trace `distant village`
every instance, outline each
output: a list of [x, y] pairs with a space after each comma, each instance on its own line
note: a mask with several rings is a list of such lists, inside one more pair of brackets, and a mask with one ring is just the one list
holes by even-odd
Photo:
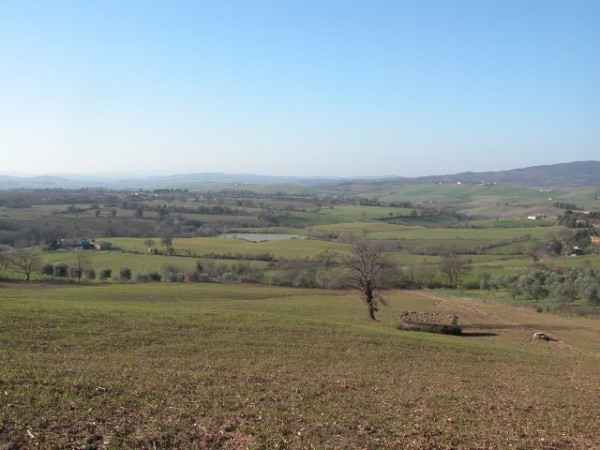
[[112, 243], [104, 241], [95, 241], [94, 239], [86, 238], [62, 238], [64, 239], [56, 240], [46, 241], [46, 246], [56, 249], [62, 248], [66, 249], [81, 250], [112, 250]]

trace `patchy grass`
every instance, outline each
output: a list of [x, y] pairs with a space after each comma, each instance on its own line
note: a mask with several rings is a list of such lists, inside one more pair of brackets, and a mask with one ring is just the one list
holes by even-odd
[[[371, 322], [352, 293], [242, 285], [183, 284], [80, 286], [58, 286], [20, 283], [0, 287], [0, 448], [70, 448], [90, 444], [105, 448], [592, 448], [600, 446], [600, 392], [598, 388], [600, 322], [540, 314], [507, 306], [441, 296], [427, 292], [389, 292], [390, 307], [381, 310], [381, 322]], [[465, 337], [396, 331], [394, 327], [398, 315], [405, 309], [459, 314]], [[529, 340], [532, 331], [544, 330], [561, 341], [552, 343]]]

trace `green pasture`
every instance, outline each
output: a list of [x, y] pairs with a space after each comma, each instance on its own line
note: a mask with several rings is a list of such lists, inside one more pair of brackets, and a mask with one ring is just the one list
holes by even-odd
[[562, 227], [555, 226], [551, 227], [509, 228], [494, 228], [490, 229], [470, 228], [429, 228], [423, 229], [411, 228], [407, 228], [391, 231], [384, 231], [371, 233], [370, 237], [380, 239], [422, 239], [426, 240], [447, 239], [488, 239], [493, 241], [497, 240], [519, 238], [527, 235], [533, 238], [538, 238], [551, 239]]
[[443, 214], [438, 214], [412, 215], [408, 216], [398, 216], [388, 219], [388, 222], [400, 225], [422, 227], [434, 227], [438, 228], [449, 227], [459, 225], [465, 220], [453, 215]]
[[[447, 238], [445, 239], [395, 239], [394, 243], [399, 246], [401, 252], [413, 254], [432, 253], [443, 253], [449, 251], [459, 254], [470, 254], [480, 250], [486, 246], [493, 245], [498, 240], [490, 239], [465, 239]], [[489, 254], [497, 254], [491, 249], [485, 252]], [[521, 244], [529, 245], [531, 242], [525, 242]]]
[[[504, 226], [496, 227], [468, 227], [429, 228], [414, 226], [399, 225], [387, 223], [365, 221], [314, 226], [311, 230], [361, 235], [374, 239], [409, 239], [432, 240], [464, 239], [487, 240], [491, 241], [512, 239], [527, 236], [534, 238], [550, 239], [563, 227], [557, 226], [530, 226], [508, 227]], [[514, 221], [519, 224], [525, 224], [526, 222]]]
[[394, 232], [409, 229], [421, 229], [423, 227], [399, 225], [390, 223], [382, 222], [358, 221], [352, 222], [344, 222], [335, 224], [319, 225], [311, 227], [310, 229], [319, 232], [330, 232], [366, 235], [368, 236], [374, 233], [389, 232]]
[[540, 220], [535, 220], [512, 218], [503, 218], [498, 220], [492, 219], [474, 220], [470, 220], [461, 225], [457, 225], [457, 227], [473, 228], [490, 228], [494, 229], [499, 228], [518, 228], [522, 229], [529, 228], [550, 227], [555, 225], [556, 220], [548, 220], [544, 219]]
[[535, 241], [540, 241], [538, 240], [527, 240], [513, 243], [509, 243], [484, 250], [483, 253], [487, 254], [502, 255], [506, 255], [525, 254], [529, 246]]
[[41, 219], [51, 217], [54, 215], [54, 209], [49, 208], [57, 205], [36, 205], [28, 208], [14, 208], [0, 207], [0, 219], [29, 220]]
[[221, 224], [226, 223], [235, 226], [245, 225], [246, 226], [255, 226], [258, 222], [258, 218], [254, 216], [218, 215], [187, 213], [181, 213], [179, 214], [174, 214], [173, 217], [181, 217], [187, 220], [192, 220], [204, 223], [216, 223]]
[[376, 193], [362, 194], [363, 196], [376, 195], [380, 201], [391, 202], [407, 201], [416, 202], [452, 203], [465, 204], [475, 201], [491, 203], [513, 203], [517, 202], [534, 204], [547, 201], [548, 194], [535, 189], [508, 186], [504, 185], [485, 185], [446, 183], [442, 184], [410, 184], [390, 187], [388, 191], [382, 190]]
[[600, 210], [600, 200], [597, 198], [600, 197], [600, 189], [596, 188], [582, 188], [578, 189], [573, 189], [566, 192], [560, 196], [560, 200], [574, 204], [582, 208], [596, 211]]
[[305, 212], [294, 211], [284, 220], [293, 226], [310, 226], [331, 224], [358, 221], [367, 221], [384, 220], [392, 217], [409, 215], [411, 210], [406, 208], [356, 205], [337, 205], [333, 206], [326, 206], [309, 209]]
[[496, 218], [522, 220], [528, 220], [527, 217], [534, 215], [544, 215], [549, 217], [554, 216], [558, 217], [564, 213], [564, 210], [559, 209], [552, 206], [554, 201], [549, 200], [547, 205], [540, 204], [536, 205], [512, 205], [507, 206], [486, 204], [476, 206], [459, 211], [469, 216]]
[[[326, 250], [345, 252], [350, 247], [346, 244], [308, 239], [301, 239], [278, 240], [255, 243], [240, 239], [212, 237], [204, 238], [173, 238], [173, 247], [176, 252], [190, 252], [200, 257], [209, 253], [214, 253], [219, 255], [232, 254], [251, 255], [270, 254], [276, 257], [295, 258], [313, 257]], [[117, 247], [129, 251], [146, 251], [143, 238], [102, 238]], [[154, 238], [155, 246], [163, 251], [167, 249], [161, 244], [161, 238]]]

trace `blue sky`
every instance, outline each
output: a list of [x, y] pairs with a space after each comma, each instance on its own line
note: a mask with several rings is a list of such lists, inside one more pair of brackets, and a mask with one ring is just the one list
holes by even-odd
[[48, 173], [65, 172], [92, 173], [104, 172], [163, 173], [216, 171], [284, 175], [331, 175], [336, 176], [421, 175], [473, 170], [493, 170], [577, 160], [600, 159], [600, 1], [292, 1], [176, 1], [0, 1], [0, 172]]

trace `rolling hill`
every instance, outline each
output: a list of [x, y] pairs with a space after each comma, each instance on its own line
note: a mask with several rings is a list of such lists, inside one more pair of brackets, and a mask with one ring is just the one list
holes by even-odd
[[355, 191], [361, 191], [367, 186], [371, 187], [426, 183], [480, 183], [509, 185], [523, 187], [594, 187], [600, 185], [600, 161], [580, 161], [548, 165], [544, 165], [501, 171], [479, 172], [464, 172], [455, 174], [414, 177], [349, 178], [271, 176], [244, 174], [199, 173], [158, 176], [116, 178], [80, 175], [64, 176], [45, 175], [32, 177], [21, 177], [0, 175], [0, 189], [73, 188], [141, 189], [172, 188], [181, 188], [198, 189], [238, 184], [251, 185], [294, 185], [318, 187], [324, 189]]

